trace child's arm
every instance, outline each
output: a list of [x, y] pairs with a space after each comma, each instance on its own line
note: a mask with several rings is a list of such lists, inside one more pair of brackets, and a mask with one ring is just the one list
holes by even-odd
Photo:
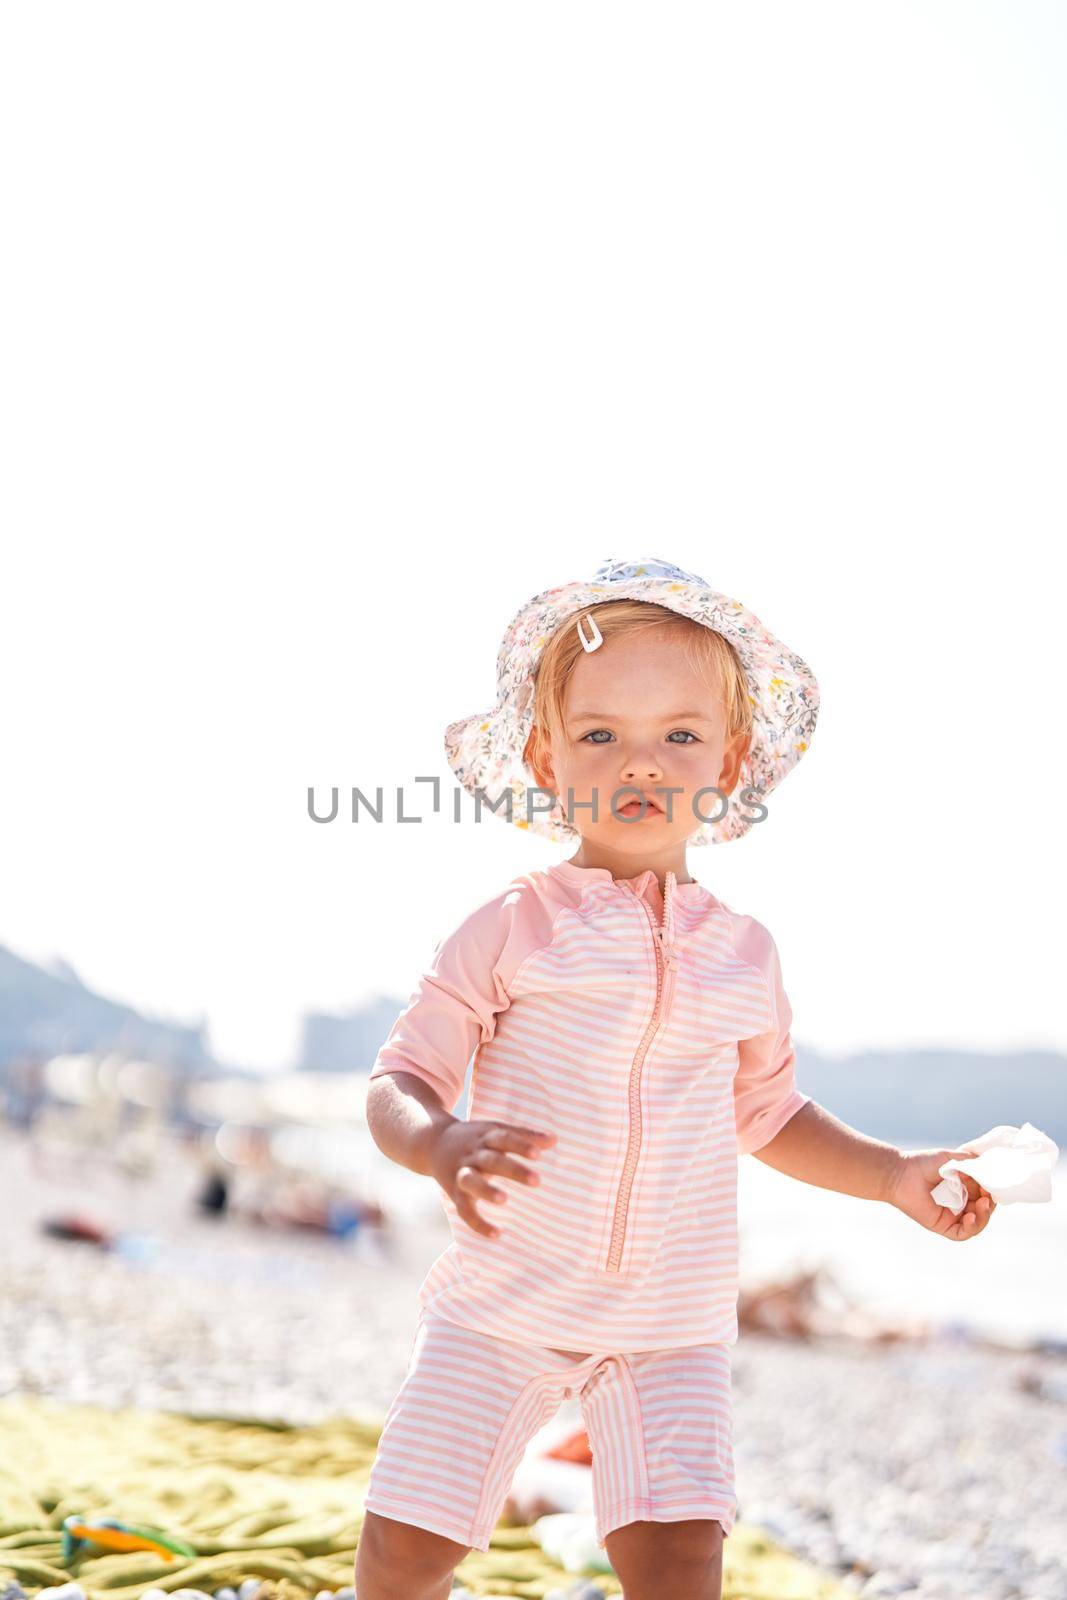
[[458, 1120], [443, 1105], [439, 1095], [424, 1079], [408, 1072], [392, 1072], [374, 1078], [369, 1084], [366, 1102], [366, 1117], [368, 1128], [376, 1144], [388, 1158], [421, 1175], [431, 1176], [433, 1147], [443, 1129]]
[[556, 1135], [494, 1121], [457, 1118], [450, 1113], [462, 1091], [467, 1065], [476, 1049], [494, 1035], [498, 1014], [510, 1005], [509, 985], [528, 945], [529, 931], [519, 897], [507, 890], [479, 906], [451, 934], [441, 940], [408, 1005], [395, 1022], [372, 1067], [366, 1102], [367, 1128], [383, 1153], [414, 1171], [437, 1180], [463, 1219], [476, 1231], [491, 1238], [499, 1232], [478, 1213], [476, 1200], [507, 1201], [506, 1189], [489, 1181], [490, 1174], [536, 1185], [540, 1178], [515, 1155], [537, 1158]]
[[896, 1146], [867, 1136], [843, 1123], [825, 1108], [810, 1099], [769, 1142], [753, 1153], [766, 1164], [800, 1181], [864, 1199], [889, 1202], [902, 1154]]
[[436, 1091], [422, 1078], [412, 1073], [392, 1070], [374, 1079], [367, 1089], [366, 1114], [369, 1132], [385, 1155], [422, 1175], [433, 1177], [449, 1195], [464, 1221], [485, 1237], [496, 1237], [499, 1231], [484, 1220], [474, 1203], [481, 1198], [504, 1204], [506, 1191], [489, 1182], [488, 1173], [514, 1178], [535, 1186], [541, 1181], [533, 1170], [506, 1152], [512, 1151], [535, 1160], [556, 1139], [553, 1135], [495, 1121], [457, 1119], [445, 1109]]
[[902, 1153], [896, 1146], [871, 1138], [843, 1123], [797, 1088], [794, 1075], [795, 1051], [791, 1037], [792, 1011], [784, 987], [777, 947], [766, 928], [751, 917], [737, 917], [733, 926], [736, 951], [762, 973], [766, 989], [765, 1030], [738, 1043], [739, 1061], [734, 1088], [738, 1152], [756, 1154], [763, 1162], [801, 1181], [857, 1197], [892, 1204], [921, 1225], [955, 1241], [976, 1236], [988, 1222], [996, 1203], [974, 1179], [961, 1172], [971, 1204], [958, 1216], [933, 1201], [931, 1192], [940, 1181], [939, 1166], [951, 1157], [963, 1157], [969, 1152], [949, 1149]]
[[867, 1136], [838, 1120], [825, 1108], [809, 1100], [757, 1154], [767, 1164], [798, 1180], [858, 1197], [889, 1203], [924, 1227], [954, 1241], [976, 1237], [988, 1223], [997, 1202], [968, 1173], [958, 1173], [968, 1192], [968, 1206], [958, 1216], [932, 1199], [932, 1192], [940, 1180], [939, 1167], [950, 1158], [966, 1158], [967, 1149], [939, 1149], [907, 1152]]
[[791, 1036], [792, 1012], [783, 984], [777, 947], [767, 929], [753, 917], [734, 917], [732, 929], [736, 953], [758, 972], [762, 991], [753, 997], [753, 1009], [762, 1021], [761, 1031], [738, 1041], [738, 1063], [733, 1089], [738, 1154], [754, 1153], [767, 1147], [783, 1127], [794, 1119], [811, 1098], [798, 1088], [795, 1079], [795, 1051]]

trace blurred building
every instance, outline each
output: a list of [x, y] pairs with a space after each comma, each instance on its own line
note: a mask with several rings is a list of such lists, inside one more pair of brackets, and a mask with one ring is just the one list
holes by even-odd
[[362, 1005], [342, 1014], [308, 1013], [303, 1019], [297, 1063], [298, 1071], [369, 1071], [396, 1018], [408, 1005], [410, 997], [374, 996]]

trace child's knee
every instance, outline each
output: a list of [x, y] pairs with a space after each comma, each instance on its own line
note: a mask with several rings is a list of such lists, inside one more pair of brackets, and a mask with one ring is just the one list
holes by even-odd
[[648, 1600], [670, 1591], [698, 1600], [720, 1600], [723, 1556], [723, 1527], [719, 1520], [702, 1518], [673, 1522], [635, 1521], [619, 1527], [606, 1535], [605, 1547], [616, 1573], [623, 1582], [626, 1595], [638, 1600]]
[[367, 1509], [364, 1514], [356, 1555], [356, 1590], [359, 1600], [377, 1600], [379, 1589], [383, 1598], [400, 1593], [414, 1597], [425, 1594], [428, 1600], [435, 1595], [435, 1586], [450, 1579], [455, 1568], [470, 1551], [470, 1547], [418, 1526], [381, 1515]]

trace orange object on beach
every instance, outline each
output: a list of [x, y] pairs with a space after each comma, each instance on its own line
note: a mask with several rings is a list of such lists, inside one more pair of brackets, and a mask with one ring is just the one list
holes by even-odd
[[592, 1466], [592, 1453], [587, 1433], [584, 1428], [578, 1428], [574, 1433], [544, 1453], [546, 1457]]

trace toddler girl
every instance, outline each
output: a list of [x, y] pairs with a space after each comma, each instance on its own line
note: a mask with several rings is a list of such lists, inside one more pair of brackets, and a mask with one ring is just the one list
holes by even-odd
[[[357, 1600], [441, 1600], [462, 1557], [487, 1547], [528, 1441], [571, 1395], [578, 1397], [591, 1445], [596, 1532], [630, 1600], [719, 1600], [723, 1541], [735, 1521], [730, 1351], [737, 1338], [737, 1154], [750, 1153], [800, 1180], [889, 1204], [950, 1239], [972, 1238], [987, 1224], [993, 1201], [968, 1177], [969, 1209], [959, 1218], [930, 1199], [941, 1162], [964, 1151], [905, 1153], [846, 1127], [796, 1087], [790, 1011], [774, 941], [762, 923], [727, 906], [688, 872], [686, 846], [736, 839], [768, 814], [763, 800], [808, 749], [818, 710], [818, 685], [808, 666], [741, 605], [667, 562], [606, 562], [594, 578], [540, 593], [511, 622], [498, 655], [498, 706], [447, 728], [448, 761], [478, 805], [518, 827], [579, 844], [568, 860], [516, 875], [445, 938], [373, 1065], [366, 1112], [374, 1139], [389, 1156], [439, 1183], [453, 1239], [426, 1274], [407, 1375], [387, 1415], [369, 1484], [356, 1566]], [[474, 1053], [468, 1118], [451, 1115]]]

